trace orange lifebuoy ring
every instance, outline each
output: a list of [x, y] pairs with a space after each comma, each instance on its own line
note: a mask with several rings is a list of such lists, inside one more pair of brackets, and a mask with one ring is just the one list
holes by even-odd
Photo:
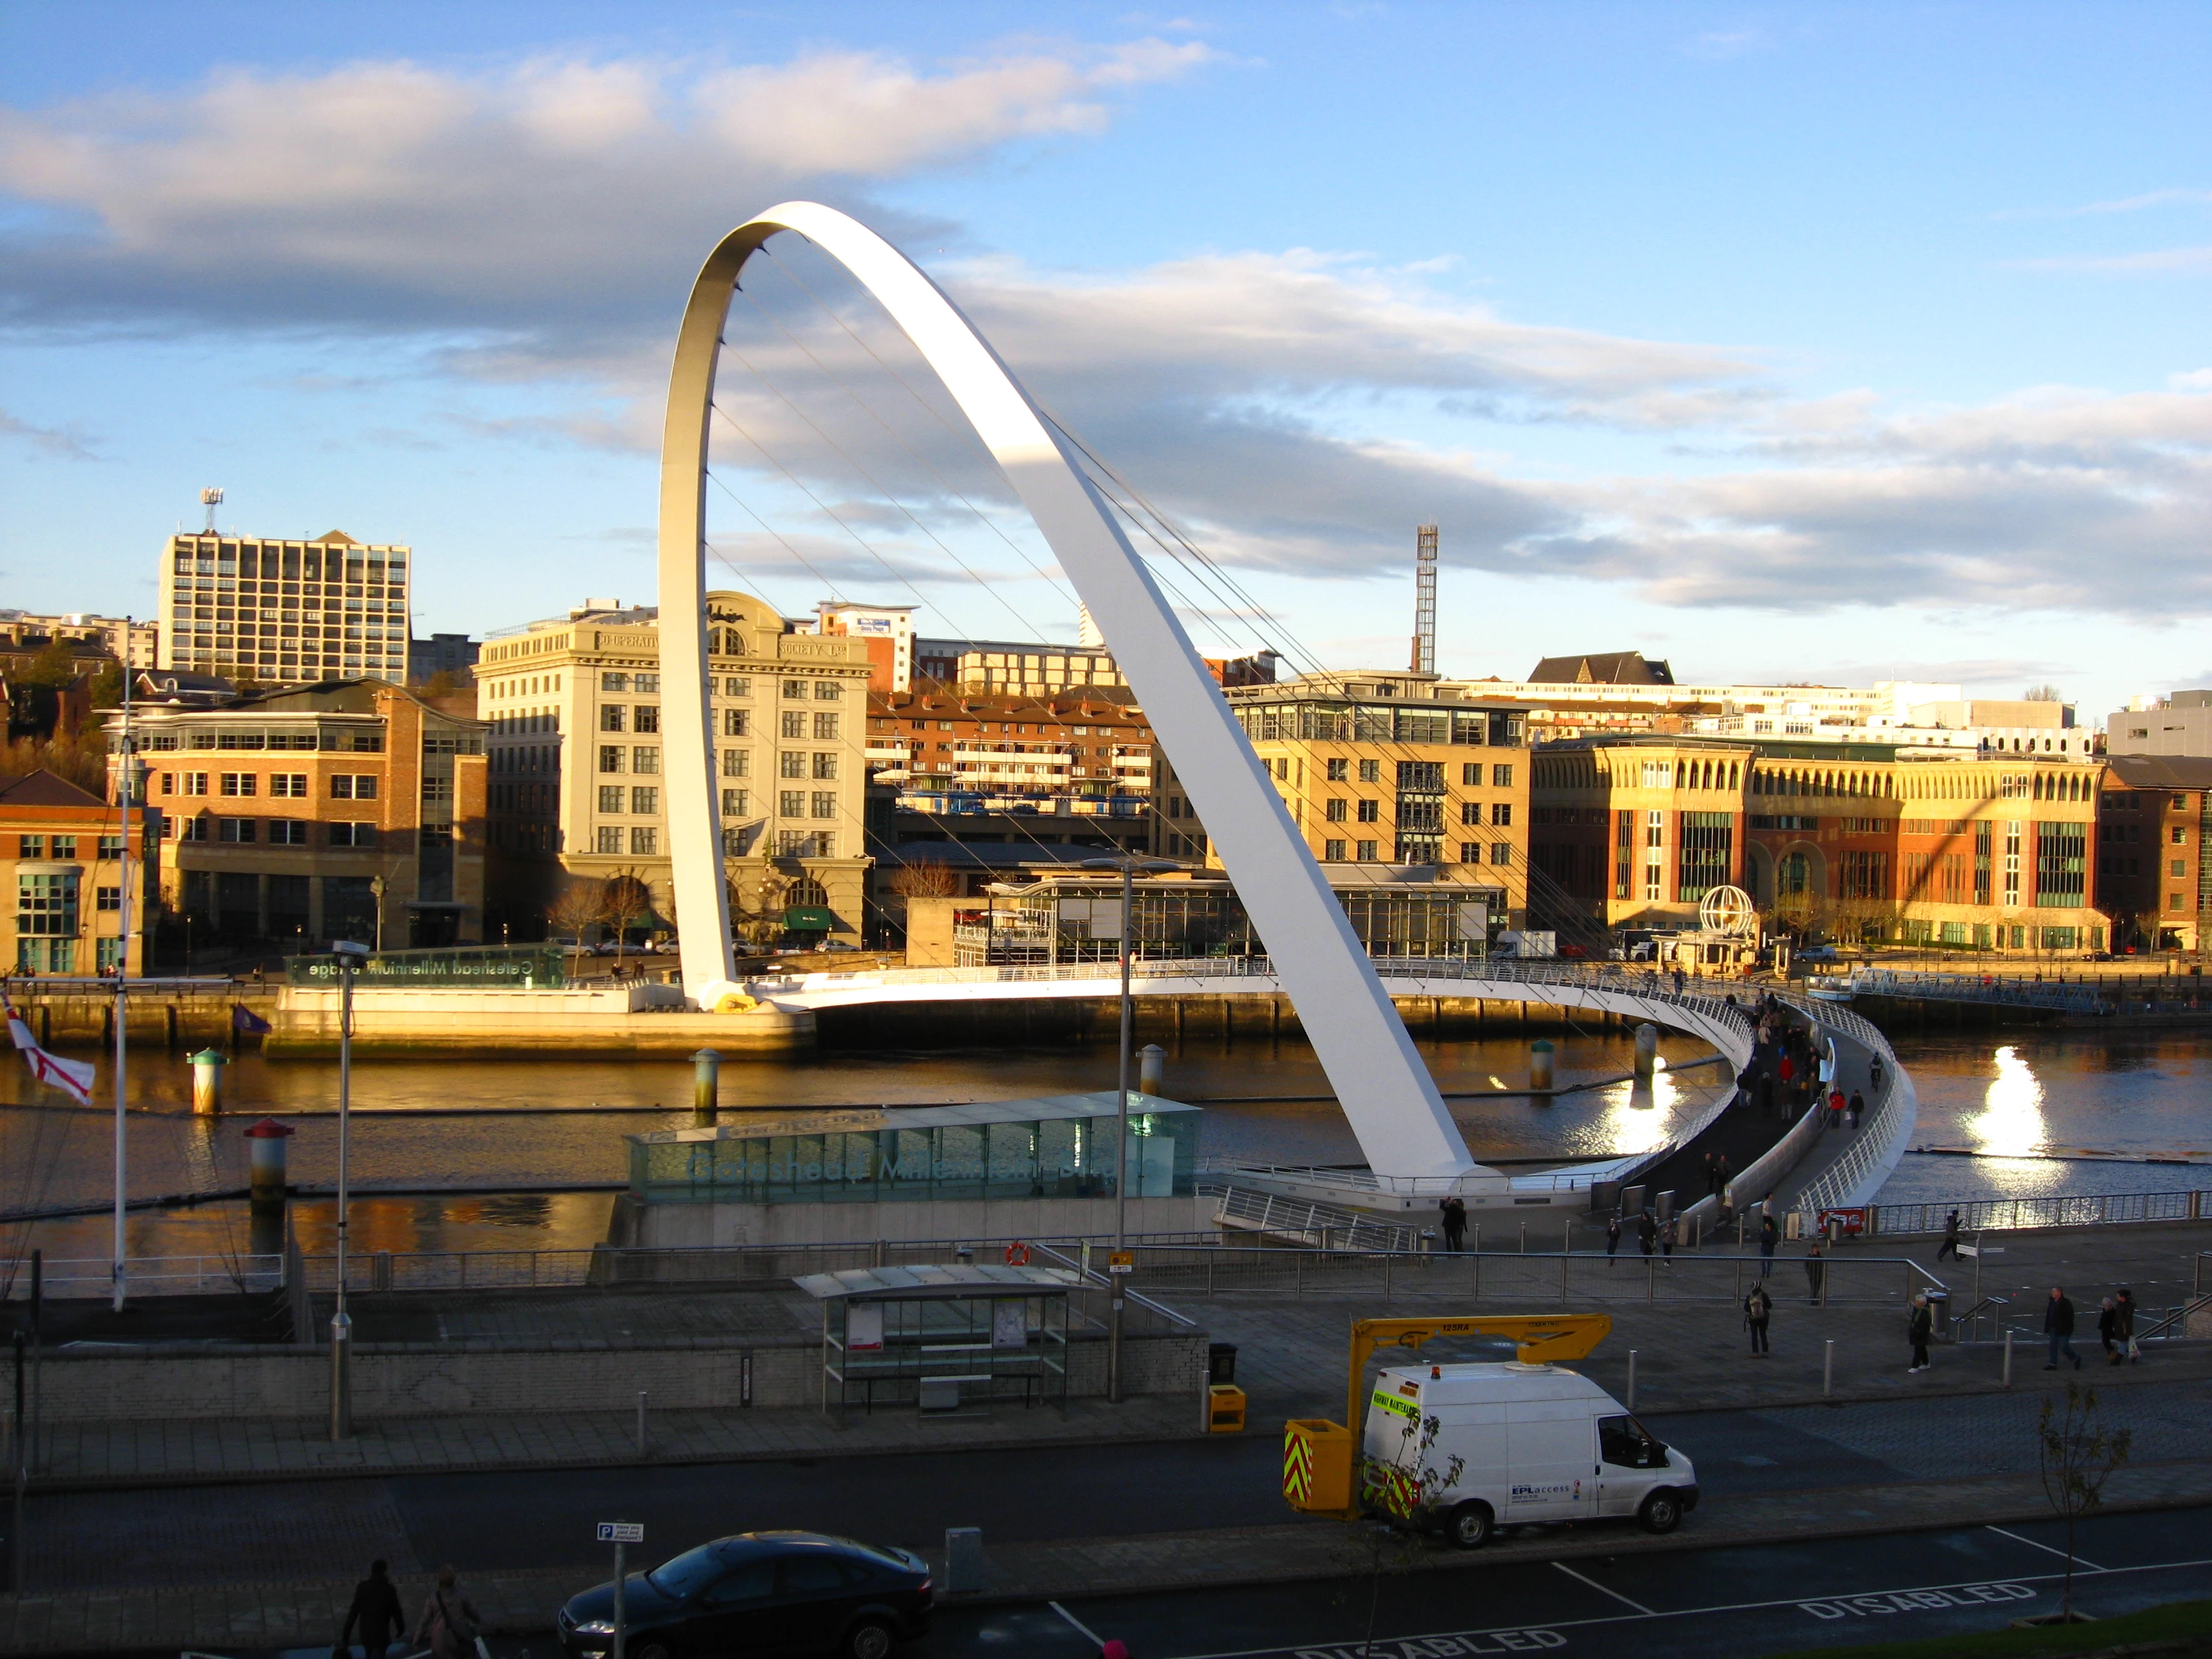
[[1008, 1245], [1004, 1251], [1004, 1260], [1008, 1266], [1020, 1267], [1029, 1265], [1031, 1253], [1030, 1247], [1024, 1243], [1018, 1241]]

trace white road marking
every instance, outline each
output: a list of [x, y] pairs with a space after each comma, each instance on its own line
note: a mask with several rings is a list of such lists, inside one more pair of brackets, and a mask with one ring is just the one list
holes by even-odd
[[[1394, 1642], [1432, 1641], [1447, 1637], [1462, 1638], [1534, 1629], [1558, 1630], [1637, 1621], [1638, 1618], [1674, 1619], [1732, 1613], [1801, 1607], [1806, 1597], [1799, 1597], [1659, 1612], [1641, 1615], [1622, 1614], [1546, 1621], [1540, 1625], [1516, 1624], [1474, 1631], [1458, 1630], [1378, 1638]], [[2014, 1575], [2002, 1580], [1976, 1579], [1895, 1589], [1844, 1593], [1852, 1595], [1893, 1595], [1965, 1588], [1996, 1582], [2020, 1583], [2060, 1581], [2062, 1573]], [[1182, 1656], [1179, 1659], [1267, 1659], [1331, 1644], [1293, 1641], [1264, 1647]], [[2212, 1558], [2077, 1571], [2075, 1577], [2101, 1576], [2112, 1577], [2212, 1567]]]
[[[2067, 1552], [2024, 1537], [1994, 1525], [1986, 1525], [1984, 1528], [2016, 1542], [2064, 1559]], [[2094, 1571], [2106, 1571], [2076, 1554], [2072, 1558], [2076, 1566]]]
[[1617, 1591], [1607, 1587], [1571, 1567], [1562, 1561], [1553, 1560], [1551, 1564], [1553, 1567], [1571, 1577], [1648, 1617], [1658, 1616], [1653, 1610]]
[[1079, 1620], [1056, 1601], [1047, 1603], [1048, 1607], [1078, 1632], [1096, 1646], [1103, 1650], [1104, 1646], [1104, 1641]]

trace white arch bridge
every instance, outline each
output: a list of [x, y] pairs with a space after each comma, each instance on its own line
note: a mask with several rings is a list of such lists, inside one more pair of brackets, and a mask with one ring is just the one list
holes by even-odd
[[[1379, 984], [1393, 1000], [1480, 1000], [1644, 1020], [1708, 1042], [1726, 1060], [1731, 1078], [1751, 1060], [1753, 1036], [1739, 985], [1691, 978], [1679, 994], [1666, 976], [1604, 964], [1537, 962], [1467, 962], [1431, 957], [1372, 958]], [[1910, 1143], [1917, 1119], [1913, 1082], [1881, 1033], [1863, 1018], [1834, 1004], [1786, 994], [1782, 997], [1861, 1066], [1878, 1056], [1882, 1070], [1860, 1131], [1825, 1158], [1816, 1120], [1736, 1176], [1730, 1194], [1738, 1209], [1774, 1195], [1789, 1207], [1809, 1212], [1869, 1203]], [[1042, 966], [899, 969], [769, 977], [750, 982], [750, 994], [778, 1009], [819, 1011], [875, 1006], [1117, 997], [1121, 982], [1116, 962]], [[1370, 1209], [1425, 1210], [1449, 1192], [1486, 1205], [1584, 1200], [1594, 1182], [1632, 1179], [1688, 1144], [1728, 1107], [1733, 1091], [1723, 1085], [1714, 1103], [1661, 1146], [1629, 1157], [1517, 1177], [1480, 1167], [1447, 1176], [1400, 1176], [1340, 1170], [1270, 1171], [1267, 1184], [1310, 1198]], [[1285, 988], [1268, 957], [1137, 959], [1131, 963], [1132, 995], [1163, 997], [1275, 994]], [[1685, 1213], [1707, 1221], [1715, 1205], [1708, 1199]]]

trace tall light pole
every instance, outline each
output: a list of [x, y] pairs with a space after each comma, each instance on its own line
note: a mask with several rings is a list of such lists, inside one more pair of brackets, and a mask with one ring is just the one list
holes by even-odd
[[[1126, 1199], [1130, 1072], [1133, 1036], [1132, 960], [1133, 877], [1137, 870], [1167, 871], [1181, 867], [1172, 862], [1139, 859], [1126, 851], [1120, 858], [1085, 860], [1083, 868], [1118, 870], [1121, 873], [1120, 1001], [1115, 1173], [1115, 1253], [1118, 1255], [1126, 1250]], [[1121, 1273], [1109, 1271], [1112, 1287], [1109, 1300], [1108, 1388], [1109, 1403], [1121, 1403], [1122, 1397], [1122, 1347], [1125, 1303]]]
[[348, 1220], [349, 1204], [349, 1095], [351, 1016], [355, 976], [369, 953], [366, 946], [347, 941], [335, 941], [332, 947], [341, 980], [340, 1071], [338, 1097], [338, 1154], [336, 1237], [336, 1305], [330, 1329], [331, 1360], [330, 1434], [334, 1442], [352, 1437], [349, 1386], [350, 1321], [347, 1304]]

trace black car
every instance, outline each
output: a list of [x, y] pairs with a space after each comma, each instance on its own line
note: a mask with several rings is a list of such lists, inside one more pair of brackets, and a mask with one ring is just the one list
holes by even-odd
[[[928, 1567], [912, 1552], [795, 1530], [741, 1534], [701, 1546], [624, 1580], [625, 1648], [628, 1659], [690, 1659], [690, 1656], [835, 1653], [851, 1659], [887, 1659], [896, 1642], [924, 1634], [932, 1615], [933, 1593]], [[610, 1582], [577, 1595], [562, 1607], [556, 1623], [563, 1650], [571, 1656], [604, 1656], [612, 1646], [615, 1585]]]

